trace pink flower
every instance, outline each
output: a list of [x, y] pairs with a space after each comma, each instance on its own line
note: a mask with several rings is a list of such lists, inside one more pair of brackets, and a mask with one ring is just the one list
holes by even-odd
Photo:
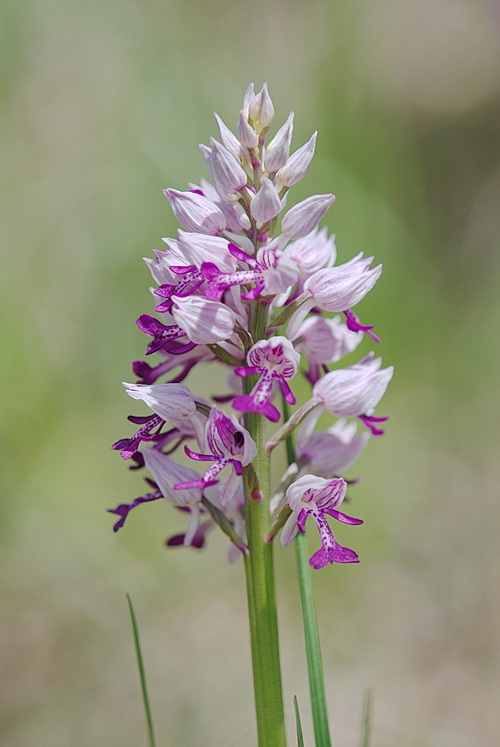
[[[312, 308], [317, 307], [332, 312], [343, 312], [355, 305], [370, 291], [382, 273], [382, 264], [369, 270], [373, 257], [365, 258], [362, 252], [345, 264], [318, 270], [304, 282], [304, 301], [291, 317], [287, 331], [289, 337], [294, 338], [302, 322]], [[350, 326], [353, 330], [364, 329], [360, 326]]]
[[254, 387], [250, 395], [240, 395], [233, 400], [233, 407], [242, 412], [257, 412], [263, 414], [270, 420], [275, 422], [279, 420], [280, 414], [276, 407], [270, 403], [274, 381], [279, 382], [284, 398], [291, 404], [295, 404], [296, 400], [288, 385], [287, 380], [294, 377], [300, 362], [300, 355], [293, 347], [290, 341], [284, 337], [276, 336], [266, 340], [259, 340], [249, 351], [247, 357], [249, 365], [237, 367], [234, 372], [241, 377], [259, 373], [261, 377]]
[[334, 262], [336, 258], [336, 249], [333, 236], [329, 237], [325, 226], [320, 230], [316, 228], [308, 234], [287, 245], [284, 251], [298, 266], [301, 276], [304, 280], [312, 275], [321, 269], [331, 266]]
[[374, 418], [372, 414], [374, 408], [379, 402], [385, 392], [394, 370], [392, 365], [385, 369], [381, 369], [382, 358], [374, 358], [373, 353], [358, 363], [347, 368], [330, 372], [320, 379], [313, 387], [313, 400], [320, 404], [328, 411], [338, 416], [349, 417], [359, 417], [365, 425], [372, 430], [373, 435], [379, 435], [384, 432], [372, 425], [388, 418]]
[[229, 478], [224, 485], [220, 498], [221, 505], [226, 505], [233, 497], [238, 487], [238, 479], [243, 473], [243, 467], [249, 464], [254, 458], [257, 452], [255, 443], [247, 430], [239, 424], [234, 415], [229, 416], [213, 407], [206, 426], [206, 441], [209, 451], [208, 455], [193, 452], [185, 445], [185, 452], [192, 459], [196, 461], [214, 461], [213, 465], [209, 467], [201, 478], [175, 485], [175, 490], [180, 490], [203, 487], [217, 483], [216, 477], [227, 465], [233, 468]]
[[306, 377], [314, 384], [319, 378], [320, 365], [328, 372], [327, 364], [337, 362], [343, 357], [353, 351], [360, 343], [363, 337], [361, 333], [351, 331], [346, 324], [342, 323], [340, 317], [327, 318], [319, 316], [311, 316], [304, 321], [298, 331], [297, 350], [304, 354], [310, 366]]
[[326, 520], [325, 515], [331, 516], [343, 523], [357, 525], [364, 523], [360, 520], [349, 516], [336, 509], [344, 500], [347, 484], [342, 478], [335, 478], [330, 480], [308, 475], [300, 478], [290, 486], [286, 492], [286, 499], [293, 512], [283, 528], [280, 542], [284, 545], [290, 545], [298, 531], [304, 532], [307, 518], [311, 516], [316, 524], [320, 535], [322, 546], [310, 559], [310, 565], [317, 569], [334, 562], [345, 563], [359, 562], [358, 555], [352, 550], [342, 546], [336, 541]]
[[298, 276], [298, 269], [294, 262], [281, 251], [272, 245], [259, 249], [257, 256], [253, 257], [234, 244], [229, 244], [229, 250], [234, 257], [249, 265], [250, 270], [241, 270], [230, 273], [224, 273], [212, 262], [203, 263], [201, 270], [203, 276], [208, 282], [204, 290], [205, 295], [211, 299], [220, 299], [228, 288], [235, 286], [254, 284], [252, 288], [241, 295], [242, 300], [251, 300], [256, 298], [260, 295], [268, 295], [286, 292], [296, 281]]
[[355, 421], [348, 423], [343, 419], [339, 419], [334, 425], [324, 431], [309, 434], [307, 420], [298, 432], [296, 442], [296, 455], [299, 462], [307, 465], [307, 470], [316, 475], [329, 479], [341, 474], [351, 466], [358, 458], [366, 446], [370, 437], [368, 431], [358, 435]]

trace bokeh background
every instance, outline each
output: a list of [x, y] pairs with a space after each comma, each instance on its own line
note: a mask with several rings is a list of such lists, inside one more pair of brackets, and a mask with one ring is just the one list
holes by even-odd
[[[214, 109], [234, 128], [246, 84], [268, 81], [279, 127], [292, 107], [296, 111], [295, 148], [319, 130], [317, 155], [306, 178], [294, 189], [295, 199], [332, 190], [338, 197], [325, 222], [336, 235], [340, 262], [363, 250], [385, 264], [383, 277], [359, 309], [384, 338], [380, 352], [398, 371], [380, 409], [391, 416], [385, 437], [373, 442], [350, 476], [364, 476], [352, 493], [352, 513], [367, 520], [362, 528], [339, 528], [339, 538], [360, 552], [362, 563], [355, 567], [330, 567], [315, 574], [333, 733], [338, 747], [358, 746], [363, 696], [370, 689], [374, 704], [372, 747], [491, 747], [500, 743], [498, 719], [498, 523], [500, 516], [498, 447], [500, 163], [500, 3], [496, 0], [291, 0], [272, 2], [152, 0], [5, 0], [2, 4], [2, 236], [5, 249], [1, 272], [2, 394], [1, 649], [1, 744], [10, 747], [134, 747], [145, 744], [145, 730], [125, 595], [131, 593], [139, 619], [159, 746], [254, 746], [255, 736], [242, 564], [227, 565], [225, 540], [212, 534], [207, 551], [166, 550], [163, 539], [181, 529], [184, 521], [164, 503], [141, 508], [117, 536], [105, 509], [142, 493], [142, 483], [108, 446], [131, 431], [124, 417], [132, 410], [119, 381], [130, 380], [130, 361], [142, 356], [145, 341], [133, 320], [150, 306], [148, 273], [142, 259], [177, 229], [162, 189], [168, 185], [183, 189], [206, 172], [197, 145], [215, 134]], [[284, 683], [292, 735], [292, 696], [299, 695], [308, 745], [312, 741], [293, 551], [277, 548]], [[220, 374], [216, 369], [194, 379], [207, 392], [221, 390]]]

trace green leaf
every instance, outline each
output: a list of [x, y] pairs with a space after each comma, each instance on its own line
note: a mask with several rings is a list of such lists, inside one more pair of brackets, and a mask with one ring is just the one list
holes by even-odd
[[147, 688], [144, 665], [141, 650], [138, 627], [137, 620], [130, 596], [126, 594], [130, 612], [135, 648], [139, 672], [144, 706], [148, 731], [149, 747], [155, 747], [155, 742], [152, 717]]
[[208, 511], [213, 519], [221, 529], [230, 539], [233, 543], [242, 553], [248, 553], [248, 548], [244, 541], [237, 533], [234, 529], [232, 524], [224, 514], [206, 498], [202, 498], [201, 503]]
[[[308, 561], [307, 537], [304, 533], [298, 532], [294, 542], [296, 553], [303, 620], [310, 695], [316, 747], [331, 747], [331, 740], [329, 727], [321, 649], [314, 595], [312, 586], [311, 571]], [[286, 438], [286, 445], [288, 464], [292, 464], [296, 460], [293, 439], [289, 433]], [[288, 405], [283, 398], [284, 417], [288, 417]]]
[[298, 700], [296, 696], [294, 696], [294, 705], [296, 720], [297, 744], [298, 747], [304, 747], [304, 741], [301, 721]]
[[369, 747], [371, 730], [372, 708], [372, 702], [371, 691], [367, 690], [365, 694], [363, 706], [362, 729], [360, 747]]
[[325, 689], [322, 657], [310, 567], [308, 561], [308, 552], [306, 535], [299, 532], [296, 537], [294, 542], [297, 560], [304, 629], [308, 672], [315, 740], [316, 747], [331, 747], [331, 741], [329, 728]]

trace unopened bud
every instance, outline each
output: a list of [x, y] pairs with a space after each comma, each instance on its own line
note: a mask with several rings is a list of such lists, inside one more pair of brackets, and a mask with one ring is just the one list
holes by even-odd
[[278, 190], [281, 185], [290, 188], [300, 180], [306, 173], [314, 155], [317, 132], [315, 132], [307, 143], [300, 148], [290, 157], [282, 168], [277, 172], [277, 178]]
[[243, 188], [247, 182], [247, 176], [244, 170], [240, 164], [228, 150], [215, 139], [211, 138], [211, 144], [210, 165], [212, 175], [216, 188], [224, 193], [233, 193]]
[[270, 179], [262, 177], [261, 187], [255, 196], [250, 206], [250, 211], [259, 226], [273, 219], [281, 211], [281, 202], [274, 186]]
[[165, 189], [164, 194], [168, 199], [176, 217], [183, 227], [192, 232], [203, 233], [212, 235], [216, 235], [226, 227], [226, 221], [224, 216], [220, 209], [210, 200], [205, 197], [194, 192], [184, 192], [173, 189]]
[[282, 230], [284, 235], [290, 239], [297, 239], [306, 235], [316, 228], [320, 220], [333, 202], [335, 198], [333, 194], [326, 194], [322, 195], [314, 195], [304, 200], [293, 207], [286, 213], [282, 221]]
[[293, 123], [294, 113], [291, 112], [285, 123], [278, 131], [267, 147], [267, 151], [265, 161], [265, 168], [267, 172], [274, 174], [285, 165], [289, 157], [289, 153], [293, 129]]
[[248, 119], [250, 106], [255, 97], [254, 84], [252, 81], [247, 88], [244, 95], [242, 107], [242, 111]]
[[267, 89], [267, 83], [264, 83], [260, 92], [254, 96], [249, 106], [249, 119], [255, 123], [258, 127], [258, 129], [263, 130], [269, 127], [274, 117], [274, 108]]
[[258, 137], [256, 133], [249, 123], [243, 111], [241, 110], [237, 130], [239, 139], [244, 146], [251, 149], [258, 147]]
[[236, 159], [240, 159], [242, 155], [242, 151], [241, 144], [237, 137], [233, 133], [225, 124], [215, 111], [214, 116], [216, 120], [219, 132], [220, 140], [223, 145]]

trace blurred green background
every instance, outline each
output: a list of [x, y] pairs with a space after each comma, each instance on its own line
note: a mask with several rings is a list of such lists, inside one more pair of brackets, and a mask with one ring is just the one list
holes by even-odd
[[[498, 377], [500, 185], [500, 7], [497, 0], [282, 0], [278, 2], [118, 0], [4, 0], [2, 7], [2, 229], [5, 252], [1, 276], [2, 392], [1, 651], [1, 744], [10, 747], [136, 746], [145, 744], [145, 730], [125, 595], [130, 592], [139, 618], [159, 745], [254, 746], [255, 735], [242, 564], [227, 565], [225, 540], [212, 534], [205, 553], [162, 548], [165, 537], [181, 529], [184, 519], [163, 503], [140, 508], [117, 536], [105, 509], [142, 493], [142, 483], [108, 447], [132, 431], [124, 418], [132, 409], [119, 381], [131, 379], [130, 361], [142, 355], [146, 340], [133, 323], [138, 314], [150, 310], [149, 274], [142, 260], [177, 227], [161, 188], [182, 188], [206, 173], [197, 145], [216, 133], [213, 109], [234, 129], [246, 84], [268, 81], [279, 127], [291, 108], [296, 111], [295, 148], [319, 130], [317, 157], [293, 198], [333, 191], [338, 197], [325, 222], [336, 235], [340, 262], [363, 250], [385, 264], [383, 277], [360, 307], [362, 318], [376, 323], [385, 364], [396, 364], [396, 375], [379, 410], [391, 416], [385, 437], [373, 442], [350, 476], [364, 476], [353, 492], [352, 513], [367, 520], [362, 528], [338, 528], [339, 539], [360, 552], [361, 565], [328, 567], [315, 575], [333, 732], [339, 747], [358, 746], [363, 695], [368, 687], [374, 698], [373, 747], [477, 747], [498, 745], [498, 560]], [[299, 695], [308, 744], [312, 741], [293, 551], [277, 548], [283, 664], [288, 714], [295, 694]], [[207, 391], [221, 391], [217, 370], [193, 379]]]

